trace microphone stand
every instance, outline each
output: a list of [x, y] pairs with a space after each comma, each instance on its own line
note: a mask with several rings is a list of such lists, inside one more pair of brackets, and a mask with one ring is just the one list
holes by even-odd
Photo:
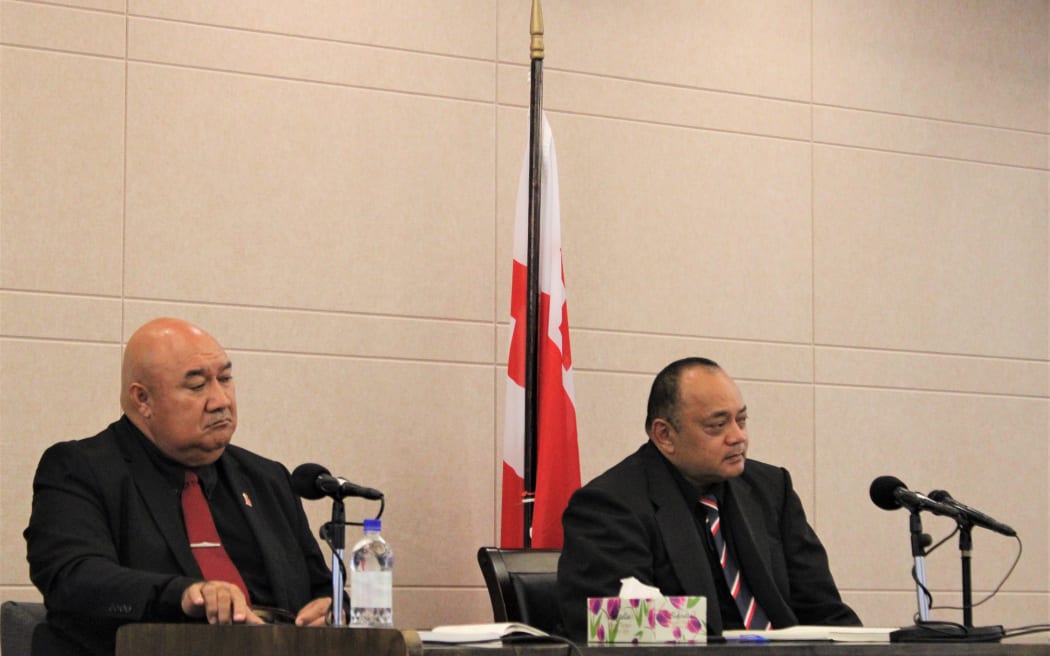
[[345, 545], [345, 510], [344, 503], [341, 498], [333, 499], [332, 520], [321, 527], [321, 537], [329, 543], [332, 549], [332, 603], [331, 607], [332, 615], [332, 625], [337, 627], [346, 625], [343, 606], [345, 584], [343, 564]]
[[929, 622], [929, 600], [926, 594], [925, 549], [932, 541], [929, 535], [923, 534], [918, 509], [912, 511], [910, 521], [912, 550], [915, 561], [915, 572], [919, 609], [919, 620], [917, 624], [899, 629], [891, 633], [890, 642], [999, 642], [1004, 636], [1003, 626], [974, 627], [972, 620], [972, 595], [971, 572], [972, 538], [971, 533], [972, 523], [966, 519], [957, 518], [960, 533], [959, 546], [961, 552], [963, 625], [943, 622]]
[[927, 595], [927, 584], [925, 566], [925, 548], [933, 540], [923, 532], [920, 514], [919, 510], [915, 509], [911, 513], [909, 522], [911, 535], [912, 554], [914, 558], [917, 599], [919, 619], [923, 622], [929, 621], [929, 599]]
[[967, 639], [974, 641], [993, 641], [997, 642], [1004, 637], [1004, 631], [1002, 625], [975, 627], [973, 623], [973, 614], [971, 564], [973, 545], [971, 531], [973, 524], [968, 518], [958, 518], [959, 532], [959, 543], [961, 567], [963, 621]]
[[911, 539], [911, 548], [914, 561], [914, 578], [916, 582], [916, 589], [918, 608], [918, 623], [908, 627], [903, 627], [891, 633], [890, 638], [891, 642], [913, 642], [929, 640], [929, 633], [923, 625], [929, 622], [929, 602], [925, 566], [925, 548], [932, 543], [932, 538], [923, 532], [919, 508], [912, 508], [909, 520]]
[[971, 567], [972, 547], [971, 523], [966, 520], [959, 520], [959, 544], [961, 563], [962, 600], [963, 616], [963, 625], [968, 628], [973, 628]]

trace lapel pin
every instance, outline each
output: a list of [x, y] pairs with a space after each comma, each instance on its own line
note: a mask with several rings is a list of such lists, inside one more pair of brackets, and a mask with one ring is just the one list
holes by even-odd
[[252, 502], [247, 492], [242, 492], [242, 495], [244, 502], [245, 505], [250, 508], [253, 507]]

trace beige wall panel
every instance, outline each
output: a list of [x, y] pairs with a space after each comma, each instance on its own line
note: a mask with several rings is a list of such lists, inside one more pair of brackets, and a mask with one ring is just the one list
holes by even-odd
[[[423, 588], [395, 590], [394, 599], [395, 624], [400, 628], [430, 628], [441, 625], [489, 623], [493, 621], [492, 608], [480, 574], [480, 570], [477, 566], [477, 588], [453, 588], [437, 589]], [[398, 585], [398, 575], [395, 567], [394, 582]]]
[[863, 0], [815, 0], [813, 7], [813, 101], [821, 104], [1044, 132], [1047, 128], [1048, 51], [1047, 46], [1047, 3], [1037, 0], [979, 2], [892, 0], [874, 3]]
[[[133, 64], [130, 69], [128, 148], [128, 231], [127, 292], [132, 296], [316, 309], [492, 320], [492, 167], [494, 159], [491, 110], [478, 105], [401, 95]], [[449, 184], [446, 173], [455, 171], [456, 184]]]
[[[795, 139], [808, 140], [811, 134], [811, 107], [805, 103], [784, 101], [608, 77], [551, 70], [544, 73], [543, 103], [546, 111], [622, 118], [659, 124], [701, 128]], [[529, 70], [522, 66], [504, 64], [499, 67], [498, 84], [498, 101], [502, 104], [528, 106], [530, 95]]]
[[581, 371], [577, 370], [574, 377], [579, 453], [581, 469], [581, 481], [585, 484], [636, 450], [647, 440], [644, 428], [647, 398], [653, 375], [645, 375]]
[[256, 74], [282, 78], [400, 91], [481, 101], [491, 101], [494, 93], [494, 68], [491, 63], [322, 40], [158, 20], [132, 18], [128, 24], [129, 58], [133, 60]]
[[42, 602], [42, 596], [35, 587], [28, 583], [25, 585], [4, 585], [0, 584], [0, 599], [24, 602], [33, 602], [38, 603]]
[[262, 3], [252, 0], [228, 0], [220, 3], [207, 0], [129, 0], [129, 14], [150, 17], [345, 42], [482, 59], [493, 59], [495, 52], [496, 4], [490, 1], [468, 0], [418, 0], [391, 3], [378, 0], [347, 2], [340, 0], [279, 0]]
[[7, 44], [113, 57], [123, 57], [125, 52], [125, 19], [123, 15], [103, 13], [65, 7], [57, 7], [36, 3], [14, 2], [6, 0], [0, 3], [0, 41]]
[[120, 300], [72, 296], [6, 292], [0, 292], [0, 336], [13, 337], [119, 342], [121, 337], [120, 326], [122, 311]]
[[[321, 463], [334, 474], [386, 493], [383, 533], [398, 552], [397, 581], [398, 586], [457, 585], [477, 577], [474, 551], [449, 549], [441, 536], [455, 535], [462, 543], [479, 546], [492, 541], [494, 509], [493, 396], [491, 367], [233, 352], [229, 354], [237, 363], [239, 425], [236, 440], [240, 445], [280, 461], [291, 470], [303, 462]], [[347, 504], [347, 521], [359, 521], [378, 512], [378, 502], [354, 500]], [[324, 500], [307, 503], [314, 528], [330, 518], [332, 504]], [[348, 543], [360, 537], [360, 528], [347, 531]]]
[[813, 494], [821, 472], [815, 470], [813, 392], [811, 386], [761, 383], [738, 379], [738, 383], [748, 408], [748, 430], [750, 441], [748, 457], [786, 468], [791, 474], [794, 488], [799, 495], [806, 510], [808, 520], [819, 531], [817, 512], [824, 504]]
[[96, 9], [106, 11], [117, 12], [123, 14], [126, 7], [126, 0], [34, 0], [32, 1], [50, 4], [79, 7], [87, 9]]
[[574, 366], [578, 369], [639, 373], [653, 376], [669, 363], [681, 358], [697, 355], [715, 360], [735, 378], [765, 379], [786, 382], [811, 382], [813, 378], [813, 357], [810, 347], [797, 345], [659, 336], [640, 334], [618, 333], [571, 328]]
[[100, 294], [119, 294], [121, 281], [123, 162], [124, 68], [121, 62], [55, 53], [3, 48], [0, 76], [0, 195], [3, 199], [3, 219], [0, 228], [0, 279], [5, 288]]
[[1048, 165], [1048, 150], [1050, 143], [1046, 134], [1042, 134], [878, 113], [817, 106], [813, 108], [813, 138], [816, 142], [980, 162], [1045, 169]]
[[[1046, 623], [1050, 613], [1050, 604], [1045, 595], [1004, 592], [1000, 592], [995, 598], [974, 609], [973, 617], [975, 626], [1002, 625], [1007, 629]], [[914, 584], [909, 592], [843, 592], [844, 600], [853, 607], [867, 626], [899, 627], [912, 625], [917, 606]], [[931, 611], [931, 619], [962, 623], [962, 611], [945, 609]], [[948, 592], [934, 590], [934, 600], [943, 604], [959, 606], [961, 599], [958, 591]], [[1044, 632], [1009, 639], [1007, 644], [1020, 643], [1047, 643], [1047, 638]], [[974, 592], [974, 601], [981, 601], [989, 591]], [[955, 549], [954, 557], [958, 555], [956, 545], [946, 543], [942, 550]], [[946, 553], [938, 557], [949, 559], [953, 557]]]
[[1047, 186], [1044, 172], [828, 147], [817, 147], [814, 152], [814, 198], [815, 336], [818, 343], [964, 354], [1046, 359], [1047, 355]]
[[[688, 0], [666, 0], [656, 5], [640, 2], [604, 2], [600, 0], [544, 3], [545, 49], [550, 68], [622, 78], [727, 91], [767, 97], [808, 100], [810, 93], [810, 3], [803, 0], [790, 0], [699, 3]], [[529, 55], [529, 15], [531, 3], [527, 0], [501, 0], [499, 15], [499, 60], [524, 63]]]
[[[914, 490], [926, 493], [933, 489], [946, 489], [956, 498], [1015, 528], [1025, 544], [1024, 556], [1004, 589], [1012, 591], [1044, 590], [1050, 574], [1047, 561], [1050, 507], [1044, 494], [1049, 478], [1047, 401], [1021, 398], [820, 387], [816, 389], [817, 499], [839, 499], [835, 505], [821, 504], [818, 510], [821, 534], [834, 558], [853, 563], [838, 581], [845, 588], [875, 590], [912, 589], [908, 513], [903, 510], [888, 512], [871, 503], [869, 484], [880, 475], [893, 475]], [[1006, 572], [1017, 553], [1017, 542], [983, 529], [974, 529], [973, 589], [991, 590]], [[959, 587], [958, 546], [948, 544], [927, 561], [928, 582], [938, 587]], [[952, 520], [923, 514], [923, 528], [937, 540], [955, 528]]]
[[[805, 342], [811, 340], [810, 161], [808, 145], [793, 142], [557, 114], [551, 118], [559, 159], [563, 253], [569, 297], [570, 326], [681, 335]], [[524, 146], [515, 149], [525, 112], [509, 110], [500, 113], [500, 142], [513, 144], [500, 150], [499, 196], [501, 253], [509, 253], [516, 181]], [[500, 267], [497, 308], [509, 307], [509, 267]]]
[[[114, 345], [0, 339], [0, 355], [4, 364], [0, 369], [0, 414], [3, 439], [0, 443], [0, 553], [0, 583], [29, 584], [25, 544], [21, 533], [27, 525], [31, 508], [32, 481], [39, 458], [47, 447], [57, 442], [92, 436], [120, 416], [118, 400], [120, 348]], [[63, 386], [62, 394], [50, 393], [57, 385]]]
[[970, 357], [963, 357], [910, 353], [818, 347], [815, 351], [816, 371], [816, 383], [858, 385], [901, 389], [966, 392], [1046, 397], [1050, 395], [1050, 369], [1046, 362]]
[[116, 12], [122, 15], [127, 4], [127, 0], [30, 0], [34, 2], [40, 2], [46, 4], [60, 4], [64, 6], [72, 6], [81, 7], [87, 9], [100, 9], [104, 12]]
[[269, 351], [326, 356], [350, 356], [490, 364], [493, 356], [493, 327], [489, 324], [454, 321], [347, 315], [336, 313], [278, 310], [225, 306], [128, 301], [125, 312], [124, 335], [129, 336], [138, 327], [150, 319], [160, 316], [173, 316], [193, 321], [217, 337], [227, 350]]

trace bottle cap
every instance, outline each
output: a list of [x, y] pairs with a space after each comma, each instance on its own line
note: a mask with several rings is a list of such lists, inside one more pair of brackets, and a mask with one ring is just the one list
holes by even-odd
[[365, 519], [363, 522], [363, 527], [365, 532], [379, 532], [381, 529], [381, 520], [377, 518], [378, 519]]

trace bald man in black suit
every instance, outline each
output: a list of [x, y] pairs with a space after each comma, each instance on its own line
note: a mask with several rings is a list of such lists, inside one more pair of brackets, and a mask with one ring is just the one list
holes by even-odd
[[[31, 579], [43, 594], [48, 611], [48, 626], [70, 653], [113, 654], [115, 631], [123, 623], [138, 621], [207, 621], [211, 623], [259, 623], [284, 613], [298, 625], [324, 625], [331, 598], [331, 576], [284, 466], [230, 444], [238, 419], [231, 361], [216, 340], [199, 328], [182, 320], [164, 318], [150, 321], [132, 335], [125, 349], [120, 400], [125, 415], [94, 437], [55, 444], [43, 454], [35, 476], [32, 516], [25, 534]], [[197, 474], [224, 548], [243, 581], [205, 577], [190, 546], [180, 501], [187, 469]]]

